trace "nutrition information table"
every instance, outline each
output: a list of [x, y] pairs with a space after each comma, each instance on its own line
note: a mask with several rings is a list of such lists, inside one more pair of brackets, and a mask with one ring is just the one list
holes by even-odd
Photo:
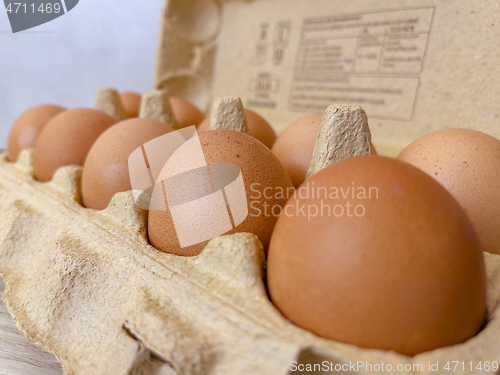
[[345, 101], [356, 102], [365, 107], [372, 116], [381, 118], [410, 119], [431, 26], [434, 8], [423, 8], [337, 16], [327, 16], [304, 19], [300, 44], [298, 50], [293, 87], [290, 98], [290, 109], [302, 110], [322, 109], [326, 103]]

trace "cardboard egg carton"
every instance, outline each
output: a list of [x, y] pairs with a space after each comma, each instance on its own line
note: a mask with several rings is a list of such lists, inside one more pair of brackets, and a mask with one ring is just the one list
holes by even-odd
[[164, 0], [155, 82], [156, 88], [168, 91], [171, 95], [184, 97], [208, 112], [213, 97], [229, 95], [241, 97], [245, 107], [255, 110], [273, 125], [278, 134], [294, 120], [312, 113], [322, 113], [331, 103], [359, 105], [365, 109], [370, 119], [374, 144], [380, 154], [394, 156], [411, 141], [433, 130], [452, 127], [474, 128], [500, 138], [498, 99], [500, 95], [500, 86], [494, 78], [499, 76], [500, 50], [497, 45], [500, 38], [500, 9], [496, 0], [475, 1], [423, 0], [198, 0], [194, 1]]
[[[24, 150], [17, 163], [7, 162], [6, 153], [0, 154], [0, 274], [7, 284], [3, 298], [19, 329], [35, 344], [57, 356], [66, 374], [194, 374], [241, 375], [250, 374], [289, 375], [300, 369], [317, 369], [316, 373], [376, 374], [390, 370], [405, 374], [436, 374], [447, 374], [446, 363], [453, 367], [452, 361], [465, 362], [465, 373], [477, 374], [476, 366], [488, 362], [490, 367], [481, 374], [494, 374], [492, 361], [500, 361], [500, 256], [485, 253], [488, 279], [488, 323], [479, 334], [464, 343], [408, 357], [394, 352], [367, 349], [321, 338], [294, 325], [282, 316], [269, 299], [264, 282], [265, 256], [259, 239], [254, 234], [242, 233], [214, 238], [197, 257], [183, 257], [164, 253], [147, 244], [147, 211], [138, 208], [131, 191], [116, 194], [106, 210], [99, 211], [82, 207], [80, 185], [82, 167], [70, 166], [59, 168], [51, 182], [43, 183], [33, 179], [33, 150]], [[356, 116], [337, 116], [337, 108], [331, 108], [324, 115], [315, 150], [310, 172], [322, 167], [324, 160], [336, 161], [336, 156], [372, 153], [365, 113], [358, 107], [340, 108]], [[350, 128], [341, 127], [351, 135], [352, 147], [349, 151], [344, 141], [335, 156], [328, 145], [337, 136], [346, 137], [333, 129], [339, 117], [353, 119]], [[238, 100], [216, 100], [214, 107], [231, 116], [244, 113]], [[244, 124], [244, 120], [234, 118], [221, 124]], [[222, 112], [211, 116], [214, 127]], [[164, 109], [150, 112], [158, 116]]]
[[[32, 149], [23, 151], [17, 163], [8, 163], [5, 153], [0, 154], [0, 274], [6, 282], [4, 300], [18, 327], [33, 343], [57, 356], [67, 374], [293, 374], [295, 369], [315, 373], [377, 374], [392, 371], [404, 374], [495, 374], [491, 363], [500, 361], [500, 256], [484, 253], [488, 280], [488, 322], [483, 330], [465, 343], [408, 357], [392, 352], [361, 348], [320, 338], [288, 322], [270, 302], [264, 285], [265, 259], [260, 242], [254, 235], [244, 233], [214, 238], [199, 256], [187, 258], [161, 253], [147, 243], [147, 213], [136, 207], [132, 192], [118, 193], [105, 211], [82, 208], [80, 187], [81, 167], [62, 167], [50, 182], [44, 184], [33, 179]], [[244, 0], [164, 0], [155, 86], [173, 95], [191, 100], [207, 112], [214, 97], [224, 95], [241, 96], [244, 105], [264, 115], [279, 133], [296, 118], [315, 112], [322, 112], [333, 102], [363, 105], [367, 111], [378, 153], [393, 155], [413, 139], [435, 129], [464, 125], [500, 137], [498, 127], [500, 86], [489, 77], [497, 75], [500, 51], [497, 47], [500, 10], [495, 0], [450, 2], [445, 0], [389, 0], [381, 3], [368, 0]], [[120, 119], [124, 115], [114, 104], [107, 110]]]

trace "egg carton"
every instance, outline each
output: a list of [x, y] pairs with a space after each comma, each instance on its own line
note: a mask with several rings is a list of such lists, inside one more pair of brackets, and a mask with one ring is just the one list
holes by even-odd
[[[255, 235], [246, 232], [213, 238], [197, 257], [183, 257], [164, 253], [147, 244], [147, 212], [137, 207], [131, 191], [116, 194], [107, 208], [101, 211], [83, 208], [80, 186], [82, 167], [70, 166], [60, 168], [50, 182], [42, 183], [33, 179], [33, 150], [23, 150], [17, 163], [7, 162], [6, 153], [0, 154], [0, 274], [7, 283], [3, 298], [17, 326], [31, 342], [56, 355], [66, 374], [207, 374], [230, 375], [258, 374], [283, 375], [315, 369], [317, 373], [376, 374], [392, 370], [404, 374], [432, 374], [447, 374], [446, 364], [453, 369], [457, 360], [460, 364], [458, 373], [478, 374], [477, 366], [481, 364], [481, 374], [494, 374], [492, 363], [500, 360], [500, 256], [485, 253], [488, 282], [488, 322], [482, 331], [464, 343], [408, 357], [394, 352], [368, 349], [320, 338], [285, 319], [269, 300], [265, 285], [265, 257], [261, 243]], [[325, 134], [320, 132], [314, 153], [325, 152]], [[371, 140], [367, 137], [359, 149], [365, 149]], [[359, 127], [360, 134], [368, 129]]]

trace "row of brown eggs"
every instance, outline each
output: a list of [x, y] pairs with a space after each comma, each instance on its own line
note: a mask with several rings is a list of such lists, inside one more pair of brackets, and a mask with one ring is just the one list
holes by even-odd
[[[251, 215], [229, 233], [247, 231], [256, 234], [268, 252], [267, 280], [271, 298], [279, 310], [294, 323], [322, 337], [366, 347], [396, 351], [409, 355], [462, 342], [475, 335], [484, 323], [486, 283], [482, 249], [499, 254], [500, 217], [499, 182], [500, 140], [472, 130], [441, 130], [415, 141], [395, 159], [377, 156], [356, 157], [333, 164], [304, 182], [322, 115], [316, 114], [297, 120], [277, 138], [265, 119], [246, 109], [250, 136], [229, 130], [207, 131], [209, 121], [189, 103], [184, 118], [170, 101], [179, 126], [198, 125], [199, 137], [207, 163], [231, 163], [239, 166], [243, 175], [251, 212], [259, 207], [259, 215]], [[85, 165], [82, 180], [83, 202], [86, 207], [101, 209], [106, 207], [114, 193], [130, 189], [127, 164], [128, 157], [133, 150], [148, 141], [173, 130], [167, 125], [151, 119], [129, 119], [116, 124], [116, 120], [99, 111], [84, 109], [65, 110], [59, 107], [46, 106], [51, 112], [47, 115], [35, 115], [38, 132], [48, 122], [35, 148], [35, 176], [46, 182], [61, 163]], [[149, 235], [151, 244], [161, 250], [180, 255], [197, 255], [207, 242], [182, 249], [177, 240], [169, 211], [149, 212]], [[9, 160], [15, 160], [20, 147], [33, 147], [34, 130], [22, 136], [22, 119], [33, 109], [21, 116], [11, 132], [15, 146], [9, 141]], [[137, 115], [140, 99], [122, 95], [124, 106], [131, 116]], [[50, 154], [44, 163], [41, 150], [44, 143], [50, 145]], [[59, 156], [65, 149], [78, 154], [78, 159]], [[78, 127], [88, 129], [91, 140], [87, 142]], [[54, 126], [52, 122], [60, 125], [47, 136], [43, 134]], [[259, 197], [257, 204], [252, 206], [251, 196]], [[78, 121], [87, 118], [89, 125], [82, 126]], [[70, 140], [55, 141], [68, 133]], [[44, 166], [50, 164], [49, 172], [43, 172]], [[298, 188], [290, 198], [294, 185]]]
[[[76, 165], [83, 166], [82, 183], [82, 202], [85, 207], [95, 209], [105, 209], [114, 195], [119, 192], [131, 190], [128, 163], [128, 158], [133, 151], [149, 141], [173, 131], [173, 127], [153, 119], [132, 117], [138, 115], [142, 98], [136, 93], [122, 93], [120, 99], [130, 118], [120, 122], [103, 112], [94, 109], [82, 108], [67, 110], [49, 105], [36, 107], [28, 111], [18, 119], [11, 132], [10, 143], [19, 146], [19, 134], [33, 126], [30, 119], [36, 117], [40, 135], [22, 147], [35, 147], [34, 160], [34, 171], [36, 179], [46, 182], [50, 180], [57, 169], [65, 165]], [[243, 173], [243, 178], [247, 192], [251, 191], [264, 197], [263, 190], [267, 188], [280, 188], [286, 193], [279, 197], [263, 198], [259, 204], [272, 207], [284, 205], [293, 187], [287, 172], [270, 150], [276, 138], [274, 131], [262, 117], [250, 110], [245, 110], [249, 131], [254, 136], [227, 130], [207, 132], [210, 119], [189, 102], [178, 98], [170, 98], [170, 103], [179, 128], [197, 124], [200, 140], [207, 163], [229, 163], [237, 165]], [[169, 209], [162, 211], [150, 211], [148, 229], [151, 244], [160, 250], [179, 255], [195, 255], [201, 252], [208, 240], [189, 247], [180, 247]], [[227, 233], [247, 231], [257, 235], [267, 250], [274, 224], [277, 219], [277, 215], [250, 215], [243, 223]], [[18, 150], [9, 147], [9, 160], [13, 161], [17, 158]], [[40, 113], [52, 109], [51, 116], [40, 117]]]

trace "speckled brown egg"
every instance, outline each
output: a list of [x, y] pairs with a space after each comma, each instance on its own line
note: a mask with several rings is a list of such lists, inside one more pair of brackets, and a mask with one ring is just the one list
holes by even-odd
[[[231, 130], [215, 130], [201, 134], [199, 138], [206, 162], [210, 164], [212, 181], [214, 181], [214, 163], [227, 163], [235, 165], [240, 168], [244, 186], [244, 192], [248, 214], [241, 223], [232, 229], [219, 235], [241, 232], [250, 232], [258, 236], [266, 251], [271, 235], [275, 223], [289, 195], [293, 193], [293, 184], [285, 169], [268, 148], [251, 136]], [[208, 241], [204, 241], [191, 246], [181, 248], [170, 209], [164, 210], [150, 210], [149, 215], [149, 238], [152, 245], [162, 251], [179, 255], [190, 256], [199, 254]], [[205, 195], [212, 194], [214, 190], [213, 186]], [[200, 183], [198, 178], [195, 183]]]
[[[269, 148], [273, 147], [273, 145], [276, 140], [276, 134], [273, 129], [265, 119], [255, 112], [249, 109], [245, 109], [245, 115], [246, 115], [249, 132], [250, 135], [257, 139], [264, 144]], [[202, 133], [208, 131], [209, 126], [210, 122], [210, 117], [206, 117], [199, 125], [197, 128], [198, 133]]]
[[484, 322], [486, 310], [486, 288], [485, 265], [479, 240], [472, 224], [454, 197], [441, 185], [421, 170], [399, 160], [377, 156], [364, 156], [347, 159], [331, 165], [311, 177], [297, 189], [297, 193], [287, 203], [275, 226], [268, 252], [267, 277], [270, 295], [277, 308], [295, 324], [325, 338], [369, 348], [391, 350], [407, 355], [411, 355], [463, 342], [477, 334]]
[[83, 205], [88, 208], [103, 209], [107, 207], [112, 198], [116, 193], [131, 190], [131, 185], [128, 167], [128, 158], [133, 151], [147, 142], [174, 130], [171, 127], [154, 119], [136, 118], [120, 122], [106, 130], [95, 142], [89, 152], [84, 165], [82, 179], [82, 185]]
[[414, 165], [426, 172], [446, 187], [462, 206], [472, 221], [481, 240], [484, 251], [500, 254], [500, 141], [494, 137], [478, 131], [467, 129], [443, 129], [428, 134], [416, 140], [409, 145], [398, 155], [399, 159]]
[[141, 95], [135, 92], [124, 92], [120, 94], [121, 100], [128, 118], [138, 117], [140, 109], [141, 103], [141, 99], [142, 99]]
[[280, 161], [288, 172], [296, 188], [305, 181], [307, 171], [309, 166], [323, 113], [317, 113], [300, 118], [289, 125], [277, 139], [272, 148], [272, 152]]
[[197, 125], [204, 119], [205, 115], [194, 105], [188, 101], [181, 98], [174, 97], [170, 97], [169, 100], [176, 119], [178, 124], [179, 128], [182, 128], [194, 125]]
[[76, 108], [61, 113], [50, 120], [41, 133], [36, 144], [34, 156], [34, 169], [35, 177], [41, 181], [47, 181], [51, 180], [56, 170], [62, 166], [73, 165], [83, 166], [86, 156], [96, 139], [108, 128], [117, 122], [115, 119], [103, 112], [97, 110], [86, 108]]
[[46, 125], [53, 117], [66, 110], [67, 109], [56, 105], [40, 105], [32, 108], [23, 113], [16, 121], [13, 126], [9, 135], [8, 144], [8, 160], [12, 162], [17, 161], [20, 151], [27, 148], [34, 148], [40, 133]]

